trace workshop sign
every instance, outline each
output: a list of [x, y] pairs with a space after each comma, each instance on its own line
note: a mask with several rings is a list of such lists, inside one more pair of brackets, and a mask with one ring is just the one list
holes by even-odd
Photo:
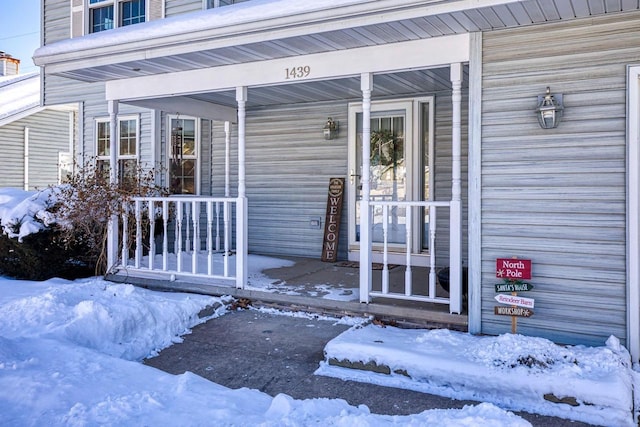
[[335, 262], [337, 258], [339, 235], [341, 217], [343, 201], [345, 178], [331, 178], [329, 185], [326, 213], [322, 255], [321, 260], [327, 262]]
[[534, 314], [533, 310], [526, 308], [522, 307], [504, 306], [494, 306], [494, 315], [502, 315], [516, 317], [530, 317]]

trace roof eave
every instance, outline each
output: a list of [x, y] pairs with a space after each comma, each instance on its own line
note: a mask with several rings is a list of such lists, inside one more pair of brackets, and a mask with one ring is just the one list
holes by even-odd
[[[83, 38], [79, 38], [76, 45], [73, 40], [66, 40], [58, 43], [67, 43], [68, 48], [64, 51], [46, 55], [46, 47], [37, 50], [34, 55], [34, 63], [39, 66], [44, 66], [50, 73], [62, 73], [73, 70], [172, 55], [233, 46], [306, 35], [333, 30], [338, 30], [433, 15], [486, 7], [517, 2], [522, 0], [416, 0], [400, 3], [395, 0], [379, 0], [327, 10], [318, 11], [249, 22], [222, 27], [168, 34], [161, 37], [134, 39], [127, 43], [110, 42], [110, 38], [101, 37], [102, 45], [94, 45], [83, 43]], [[140, 24], [141, 34], [144, 24]]]

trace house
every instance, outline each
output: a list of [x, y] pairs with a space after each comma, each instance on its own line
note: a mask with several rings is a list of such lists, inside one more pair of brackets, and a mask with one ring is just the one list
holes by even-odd
[[60, 183], [67, 173], [71, 172], [73, 166], [74, 124], [77, 112], [73, 105], [59, 105], [43, 107], [40, 104], [40, 73], [19, 74], [20, 60], [0, 51], [0, 143], [3, 155], [0, 162], [3, 173], [0, 177], [0, 187], [12, 187], [30, 190]]
[[[637, 362], [640, 356], [639, 222], [640, 8], [637, 0], [487, 0], [482, 2], [462, 0], [255, 0], [239, 2], [188, 0], [43, 0], [43, 45], [35, 54], [35, 63], [43, 68], [44, 106], [80, 101], [78, 156], [107, 164], [113, 181], [124, 179], [134, 163], [157, 168], [159, 182], [171, 189], [172, 197], [135, 200], [136, 224], [112, 219], [109, 260], [114, 274], [158, 280], [225, 282], [242, 289], [247, 283], [247, 253], [320, 258], [329, 180], [344, 178], [344, 199], [337, 243], [338, 258], [359, 262], [359, 301], [371, 305], [405, 300], [417, 304], [428, 315], [436, 304], [468, 323], [469, 333], [508, 333], [515, 317], [534, 305], [534, 316], [518, 319], [518, 332], [570, 344], [601, 345], [612, 334], [620, 338]], [[516, 284], [525, 278], [534, 288], [513, 298], [523, 310], [496, 302], [500, 284]], [[448, 266], [449, 292], [443, 295], [435, 273]], [[118, 226], [136, 230], [133, 241], [117, 242]], [[147, 235], [160, 237], [145, 240], [140, 229], [144, 215], [153, 216]], [[463, 272], [468, 272], [468, 310], [463, 306]], [[403, 280], [399, 291], [389, 284], [390, 270]], [[372, 270], [373, 262], [382, 264], [381, 272]], [[496, 276], [507, 271], [510, 282]]]

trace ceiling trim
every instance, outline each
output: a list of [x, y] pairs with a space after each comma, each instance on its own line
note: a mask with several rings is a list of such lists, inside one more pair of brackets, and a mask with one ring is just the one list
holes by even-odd
[[107, 100], [126, 100], [143, 99], [226, 90], [242, 86], [250, 87], [275, 85], [336, 78], [359, 75], [363, 73], [389, 72], [441, 66], [447, 66], [452, 63], [468, 62], [470, 53], [470, 34], [460, 34], [450, 36], [353, 49], [248, 63], [138, 77], [126, 79], [107, 81], [105, 91]]

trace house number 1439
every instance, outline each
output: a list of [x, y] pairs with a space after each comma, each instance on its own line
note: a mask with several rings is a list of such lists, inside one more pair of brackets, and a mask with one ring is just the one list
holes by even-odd
[[306, 77], [310, 76], [309, 75], [311, 70], [310, 66], [306, 65], [308, 66], [301, 66], [290, 68], [286, 68], [285, 71], [286, 75], [286, 79], [298, 79]]

